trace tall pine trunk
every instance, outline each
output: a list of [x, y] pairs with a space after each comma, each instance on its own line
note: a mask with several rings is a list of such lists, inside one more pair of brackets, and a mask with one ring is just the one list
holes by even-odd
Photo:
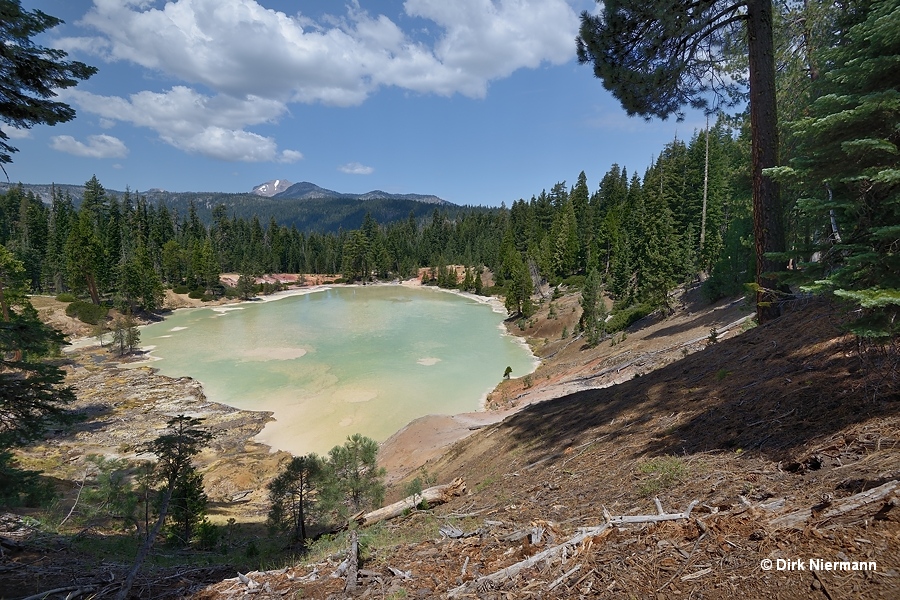
[[786, 268], [782, 260], [767, 258], [766, 253], [785, 252], [785, 241], [778, 184], [773, 180], [763, 175], [763, 169], [776, 166], [778, 161], [778, 146], [772, 0], [747, 0], [747, 7], [749, 55], [750, 107], [752, 138], [752, 182], [754, 230], [756, 256], [757, 314], [760, 324], [775, 318], [781, 313], [777, 301], [777, 281], [774, 274]]

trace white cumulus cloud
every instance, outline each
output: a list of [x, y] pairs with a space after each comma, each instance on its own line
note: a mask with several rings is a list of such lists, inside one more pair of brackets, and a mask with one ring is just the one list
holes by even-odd
[[31, 138], [31, 131], [28, 129], [22, 129], [14, 127], [10, 127], [2, 131], [11, 139], [24, 139]]
[[61, 94], [85, 111], [98, 115], [104, 122], [125, 122], [156, 131], [163, 141], [186, 152], [228, 161], [261, 162], [294, 162], [302, 158], [302, 154], [292, 150], [279, 151], [275, 139], [244, 130], [247, 127], [275, 121], [286, 109], [285, 105], [276, 101], [253, 97], [239, 99], [224, 95], [206, 96], [184, 86], [176, 86], [166, 92], [160, 93], [145, 91], [123, 98], [115, 96], [104, 96], [78, 90], [70, 90]]
[[369, 175], [373, 173], [375, 169], [373, 167], [364, 165], [358, 162], [353, 162], [340, 166], [339, 169], [342, 173], [357, 175]]
[[107, 135], [93, 135], [88, 137], [87, 143], [83, 143], [68, 135], [51, 137], [51, 147], [55, 150], [81, 157], [92, 158], [123, 158], [127, 156], [129, 150], [122, 141], [115, 137]]
[[[71, 91], [66, 94], [84, 110], [99, 115], [104, 129], [119, 121], [155, 130], [162, 140], [181, 150], [224, 160], [290, 162], [303, 158], [297, 150], [279, 150], [275, 140], [250, 131], [253, 126], [277, 122], [291, 103], [315, 103], [343, 107], [356, 106], [383, 87], [395, 87], [425, 94], [485, 97], [491, 81], [509, 76], [518, 69], [565, 63], [574, 57], [578, 20], [573, 4], [583, 4], [585, 0], [406, 0], [395, 18], [368, 12], [358, 0], [336, 4], [345, 12], [314, 19], [299, 13], [291, 15], [265, 7], [260, 0], [94, 0], [91, 8], [78, 23], [86, 35], [58, 40], [55, 45], [67, 50], [88, 53], [107, 61], [132, 63], [180, 83], [165, 92], [143, 91], [124, 98]], [[410, 26], [407, 32], [398, 23]]]
[[446, 95], [458, 93], [475, 97], [483, 96], [491, 80], [504, 77], [521, 68], [534, 68], [543, 63], [561, 64], [573, 58], [578, 19], [574, 8], [564, 0], [407, 0], [404, 5], [405, 16], [429, 20], [437, 33], [432, 45], [416, 40], [385, 15], [371, 15], [354, 1], [345, 14], [321, 19], [318, 23], [302, 15], [291, 16], [265, 7], [255, 0], [171, 0], [159, 9], [153, 3], [135, 0], [94, 0], [94, 5], [78, 24], [94, 30], [98, 35], [60, 40], [62, 48], [94, 53], [109, 61], [128, 61], [196, 85], [204, 85], [217, 92], [238, 97], [256, 95], [268, 98], [342, 106], [357, 105], [380, 86], [395, 86], [419, 92]]

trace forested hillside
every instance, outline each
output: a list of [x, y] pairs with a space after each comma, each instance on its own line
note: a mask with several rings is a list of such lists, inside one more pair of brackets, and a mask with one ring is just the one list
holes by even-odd
[[[141, 192], [106, 190], [108, 196], [122, 202], [127, 198], [143, 198], [149, 205], [165, 205], [172, 215], [187, 215], [192, 205], [203, 224], [210, 224], [213, 209], [222, 205], [228, 215], [250, 219], [255, 216], [265, 222], [272, 218], [281, 225], [292, 226], [303, 232], [332, 232], [359, 228], [367, 211], [382, 223], [404, 219], [410, 214], [421, 219], [428, 215], [436, 204], [443, 206], [451, 216], [466, 209], [432, 196], [412, 194], [390, 194], [382, 192], [371, 192], [367, 194], [349, 194], [325, 190], [311, 184], [295, 184], [292, 188], [274, 196], [267, 197], [250, 193], [195, 192], [172, 192], [156, 189]], [[24, 192], [31, 192], [45, 202], [57, 196], [70, 196], [76, 208], [80, 206], [87, 185], [20, 184]], [[0, 182], [0, 189], [6, 191], [14, 185]], [[312, 193], [302, 194], [306, 190], [300, 185], [315, 188]]]
[[[248, 196], [252, 201], [208, 197], [174, 208], [140, 194], [109, 195], [95, 176], [87, 181], [80, 200], [56, 189], [49, 207], [24, 189], [13, 187], [0, 197], [0, 241], [25, 265], [32, 290], [53, 293], [70, 290], [89, 295], [93, 302], [109, 301], [152, 310], [159, 305], [162, 285], [184, 285], [212, 296], [223, 293], [218, 276], [224, 271], [258, 274], [268, 272], [341, 273], [347, 281], [409, 277], [421, 267], [432, 267], [432, 278], [440, 285], [457, 286], [443, 266], [462, 263], [472, 274], [460, 285], [475, 291], [476, 272], [487, 266], [511, 313], [530, 314], [532, 296], [541, 281], [585, 285], [583, 329], [595, 335], [605, 317], [599, 299], [604, 294], [639, 314], [669, 305], [669, 290], [700, 275], [710, 299], [742, 292], [746, 283], [776, 281], [765, 302], [775, 304], [797, 292], [831, 291], [859, 305], [865, 311], [855, 331], [872, 337], [895, 333], [900, 284], [897, 251], [900, 217], [897, 122], [900, 111], [896, 32], [898, 23], [896, 2], [866, 2], [849, 10], [841, 4], [785, 8], [777, 32], [780, 164], [764, 174], [781, 182], [778, 206], [753, 207], [750, 112], [719, 118], [686, 140], [675, 139], [658, 150], [653, 164], [641, 174], [616, 164], [593, 186], [582, 170], [572, 186], [563, 181], [498, 209], [428, 206], [429, 215], [405, 205], [386, 210], [377, 200], [349, 203], [336, 199], [319, 200], [333, 218], [318, 231], [303, 231], [304, 216], [293, 209], [259, 218], [259, 203], [285, 202]], [[783, 252], [765, 254], [766, 268], [782, 264], [780, 273], [756, 273], [759, 248], [753, 249], [757, 229], [771, 220], [784, 230]], [[357, 222], [357, 228], [327, 231], [331, 224]], [[319, 210], [310, 199], [302, 201], [303, 210]]]
[[[512, 296], [516, 310], [528, 311], [526, 301], [539, 277], [555, 283], [596, 270], [609, 290], [626, 303], [643, 302], [664, 306], [668, 289], [715, 266], [711, 294], [733, 293], [752, 278], [748, 241], [750, 205], [745, 165], [746, 139], [723, 118], [714, 126], [708, 132], [696, 132], [690, 141], [674, 140], [661, 150], [653, 166], [641, 175], [614, 164], [593, 190], [582, 171], [572, 187], [561, 181], [525, 200], [516, 200], [510, 208], [458, 210], [432, 206], [428, 218], [379, 219], [376, 205], [362, 217], [361, 228], [336, 232], [304, 232], [275, 218], [241, 217], [221, 204], [210, 209], [191, 202], [185, 212], [128, 192], [120, 200], [93, 177], [86, 184], [81, 199], [57, 190], [48, 206], [22, 188], [11, 188], [0, 199], [3, 225], [0, 238], [27, 266], [33, 289], [53, 293], [65, 291], [90, 292], [94, 280], [98, 299], [136, 300], [145, 309], [157, 305], [132, 287], [132, 281], [154, 281], [161, 284], [201, 286], [216, 294], [219, 271], [341, 273], [348, 279], [405, 277], [415, 273], [418, 267], [462, 264], [475, 268], [486, 266], [496, 274], [498, 286]], [[709, 184], [703, 186], [708, 162]]]

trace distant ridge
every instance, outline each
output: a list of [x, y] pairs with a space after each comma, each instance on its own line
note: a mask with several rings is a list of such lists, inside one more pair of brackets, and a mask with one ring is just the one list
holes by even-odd
[[288, 189], [292, 185], [291, 181], [278, 179], [279, 180], [272, 180], [256, 186], [252, 189], [251, 193], [257, 195], [265, 197], [271, 197]]
[[[145, 190], [130, 190], [133, 196], [142, 195], [153, 201], [170, 201], [184, 197], [189, 197], [197, 200], [211, 198], [225, 198], [249, 195], [282, 200], [292, 199], [305, 200], [319, 200], [338, 199], [364, 201], [377, 200], [401, 200], [429, 204], [454, 206], [454, 204], [434, 195], [412, 194], [397, 194], [376, 190], [362, 194], [344, 193], [324, 188], [310, 182], [302, 182], [294, 184], [287, 180], [277, 179], [257, 185], [248, 193], [200, 192], [173, 192], [157, 188]], [[69, 192], [77, 206], [84, 191], [84, 185], [60, 184], [22, 184], [25, 191], [32, 191], [46, 203], [51, 201], [51, 191], [54, 187], [61, 193]], [[106, 188], [106, 192], [112, 196], [122, 197], [124, 192]], [[0, 182], [0, 191], [19, 185]]]
[[[432, 215], [437, 206], [450, 218], [470, 210], [432, 195], [406, 194], [391, 194], [378, 190], [362, 194], [346, 194], [323, 188], [309, 182], [293, 184], [285, 180], [273, 180], [255, 187], [256, 192], [231, 193], [215, 192], [173, 192], [155, 188], [147, 190], [131, 190], [131, 201], [135, 204], [141, 199], [152, 205], [165, 205], [174, 219], [181, 220], [193, 210], [204, 224], [210, 224], [214, 219], [213, 210], [222, 207], [225, 211], [217, 216], [240, 217], [248, 220], [257, 218], [264, 223], [273, 219], [278, 224], [297, 228], [302, 231], [330, 232], [355, 229], [361, 226], [367, 214], [384, 224], [405, 220], [411, 215], [418, 219], [424, 219]], [[76, 207], [80, 206], [84, 190], [84, 185], [54, 184], [23, 184], [22, 188], [27, 192], [32, 192], [46, 204], [50, 204], [53, 189], [64, 196], [68, 195]], [[124, 192], [106, 188], [108, 197], [123, 199]], [[1, 182], [0, 192], [18, 185]]]
[[[391, 200], [409, 200], [429, 204], [450, 204], [449, 202], [433, 195], [409, 194], [397, 194], [389, 193], [379, 190], [375, 190], [362, 194], [343, 193], [323, 188], [310, 182], [301, 182], [292, 185], [270, 196], [275, 199], [318, 199], [339, 198], [361, 200], [374, 200], [378, 199]], [[275, 182], [268, 182], [257, 187], [253, 190], [261, 188]]]

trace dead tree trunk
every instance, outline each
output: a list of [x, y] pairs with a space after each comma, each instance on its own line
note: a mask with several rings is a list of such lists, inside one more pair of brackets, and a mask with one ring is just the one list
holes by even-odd
[[446, 503], [454, 497], [464, 494], [466, 490], [466, 484], [460, 477], [448, 484], [431, 487], [397, 502], [368, 513], [359, 513], [351, 517], [348, 523], [355, 523], [360, 527], [364, 527], [400, 516], [417, 507], [425, 502], [430, 506]]

